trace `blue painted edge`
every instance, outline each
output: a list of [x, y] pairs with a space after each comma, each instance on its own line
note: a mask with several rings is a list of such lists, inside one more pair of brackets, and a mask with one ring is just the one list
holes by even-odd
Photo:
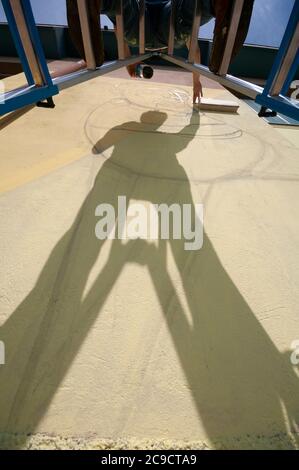
[[299, 49], [298, 49], [295, 60], [294, 61], [290, 69], [285, 82], [281, 91], [282, 96], [287, 94], [292, 82], [295, 77], [297, 71], [299, 67]]
[[9, 0], [2, 0], [2, 3], [8, 23], [9, 28], [13, 39], [16, 49], [21, 61], [23, 69], [27, 79], [28, 85], [33, 85], [34, 81], [27, 59], [25, 51], [23, 47], [21, 39], [16, 23], [12, 9]]
[[[277, 113], [277, 116], [273, 116], [265, 117], [263, 119], [270, 124], [275, 125], [281, 125], [285, 126], [294, 127], [294, 126], [299, 127], [299, 121], [295, 120], [290, 117], [280, 113]], [[258, 114], [260, 110], [260, 105], [254, 101], [255, 100], [249, 98], [245, 98], [243, 101], [253, 110]]]
[[295, 120], [299, 121], [299, 105], [292, 103], [290, 99], [282, 96], [274, 97], [270, 96], [266, 96], [263, 94], [259, 94], [256, 98], [255, 102], [272, 110], [285, 115]]
[[40, 37], [38, 31], [33, 14], [31, 5], [30, 0], [22, 0], [23, 4], [23, 11], [24, 15], [32, 42], [35, 51], [42, 71], [43, 76], [46, 82], [49, 86], [53, 85], [46, 60], [43, 48], [42, 47]]
[[8, 113], [27, 106], [35, 104], [39, 101], [43, 101], [55, 95], [59, 94], [59, 90], [57, 86], [53, 85], [54, 86], [37, 87], [33, 89], [31, 88], [26, 89], [21, 93], [17, 96], [8, 99], [2, 103], [0, 103], [0, 117]]
[[[292, 11], [290, 17], [281, 45], [279, 49], [271, 71], [264, 89], [264, 95], [268, 95], [272, 86], [272, 84], [277, 76], [279, 72], [284, 59], [289, 47], [291, 41], [293, 37], [296, 30], [299, 19], [299, 1], [295, 0], [294, 6]], [[298, 53], [295, 61], [295, 63], [298, 59]], [[287, 79], [288, 81], [290, 78], [289, 73]], [[292, 67], [290, 71], [293, 71]]]

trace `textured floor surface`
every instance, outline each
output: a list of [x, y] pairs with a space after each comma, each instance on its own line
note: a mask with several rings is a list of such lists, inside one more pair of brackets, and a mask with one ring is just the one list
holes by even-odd
[[[239, 114], [193, 113], [189, 86], [103, 77], [66, 91], [56, 97], [56, 110], [32, 109], [16, 117], [1, 119], [0, 198], [1, 285], [0, 290], [0, 340], [5, 344], [6, 364], [0, 367], [0, 448], [148, 448], [152, 447], [201, 448], [295, 448], [299, 446], [299, 369], [291, 363], [292, 345], [299, 337], [299, 272], [299, 181], [298, 135], [272, 128], [241, 102]], [[95, 236], [95, 209], [99, 203], [109, 203], [116, 207], [118, 195], [126, 196], [129, 202], [180, 204], [204, 204], [204, 245], [200, 251], [185, 251], [183, 241], [109, 240], [100, 242]], [[206, 96], [231, 100], [231, 95], [222, 88], [206, 88]], [[21, 80], [14, 76], [8, 83], [11, 88]]]

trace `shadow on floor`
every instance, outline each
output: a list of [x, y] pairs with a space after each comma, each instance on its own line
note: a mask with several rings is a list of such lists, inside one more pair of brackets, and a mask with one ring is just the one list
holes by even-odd
[[[195, 211], [188, 177], [176, 157], [193, 139], [199, 128], [199, 115], [193, 114], [190, 122], [179, 134], [168, 134], [157, 131], [168, 116], [157, 111], [143, 114], [141, 122], [129, 122], [110, 130], [94, 147], [94, 153], [101, 152], [113, 145], [113, 154], [102, 166], [96, 178], [93, 188], [83, 204], [72, 226], [52, 251], [34, 288], [1, 328], [0, 338], [6, 344], [7, 366], [0, 369], [1, 394], [0, 399], [0, 429], [2, 433], [33, 433], [49, 406], [88, 333], [97, 318], [123, 269], [128, 263], [146, 266], [151, 276], [179, 360], [187, 381], [201, 421], [211, 442], [249, 435], [266, 434], [293, 431], [299, 421], [299, 380], [290, 363], [289, 355], [280, 353], [254, 315], [223, 267], [206, 234], [201, 251], [185, 252], [183, 240], [159, 241], [157, 246], [142, 240], [135, 240], [124, 244], [118, 240], [113, 240], [109, 258], [87, 295], [84, 294], [87, 280], [105, 242], [98, 241], [94, 235], [95, 209], [101, 201], [117, 206], [117, 196], [124, 195], [129, 199], [148, 201], [154, 204], [167, 203], [192, 204], [194, 223]], [[167, 271], [166, 247], [169, 243], [181, 278], [193, 323], [189, 324], [183, 307]], [[298, 439], [286, 436], [286, 447], [293, 448], [298, 447]], [[157, 168], [155, 179], [142, 176], [147, 168]], [[159, 178], [162, 167], [172, 175], [168, 182]], [[24, 446], [25, 438], [18, 443]]]

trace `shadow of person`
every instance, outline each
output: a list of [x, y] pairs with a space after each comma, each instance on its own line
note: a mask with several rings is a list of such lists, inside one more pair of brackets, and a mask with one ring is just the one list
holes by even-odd
[[[231, 446], [242, 447], [247, 437], [253, 447], [258, 447], [258, 435], [284, 434], [284, 447], [297, 448], [298, 440], [288, 432], [295, 429], [299, 419], [299, 381], [287, 356], [279, 352], [224, 269], [208, 237], [204, 235], [204, 245], [200, 251], [186, 251], [183, 239], [159, 240], [154, 244], [144, 240], [98, 240], [95, 236], [95, 209], [101, 202], [117, 207], [119, 196], [126, 196], [128, 205], [133, 200], [157, 204], [190, 204], [193, 226], [196, 221], [196, 213], [189, 180], [184, 168], [179, 164], [177, 156], [195, 137], [200, 125], [198, 113], [191, 114], [190, 123], [179, 133], [158, 132], [167, 118], [166, 113], [148, 112], [142, 115], [141, 122], [130, 121], [110, 130], [94, 147], [93, 153], [101, 153], [113, 146], [113, 153], [101, 167], [91, 191], [84, 202], [71, 228], [55, 246], [34, 288], [2, 327], [0, 337], [6, 346], [7, 366], [0, 369], [1, 394], [0, 399], [0, 430], [5, 439], [3, 446], [22, 447], [26, 442], [28, 433], [34, 433], [95, 321], [127, 263], [147, 266], [168, 327], [170, 336], [201, 421], [210, 440], [216, 447], [225, 441]], [[188, 320], [181, 298], [170, 275], [167, 257], [167, 246], [169, 246], [179, 273], [192, 322]], [[96, 275], [90, 276], [109, 242], [109, 254]], [[125, 409], [119, 416], [118, 429], [126, 422]], [[19, 436], [16, 444], [13, 435]]]

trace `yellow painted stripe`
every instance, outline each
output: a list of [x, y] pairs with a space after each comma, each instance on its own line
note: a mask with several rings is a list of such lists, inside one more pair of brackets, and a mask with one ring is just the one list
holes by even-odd
[[0, 193], [10, 191], [46, 175], [57, 169], [61, 168], [72, 162], [80, 159], [88, 153], [88, 148], [79, 147], [75, 147], [50, 157], [45, 160], [33, 165], [29, 168], [24, 168], [18, 169], [15, 173], [10, 176], [3, 178], [3, 173], [0, 183]]

